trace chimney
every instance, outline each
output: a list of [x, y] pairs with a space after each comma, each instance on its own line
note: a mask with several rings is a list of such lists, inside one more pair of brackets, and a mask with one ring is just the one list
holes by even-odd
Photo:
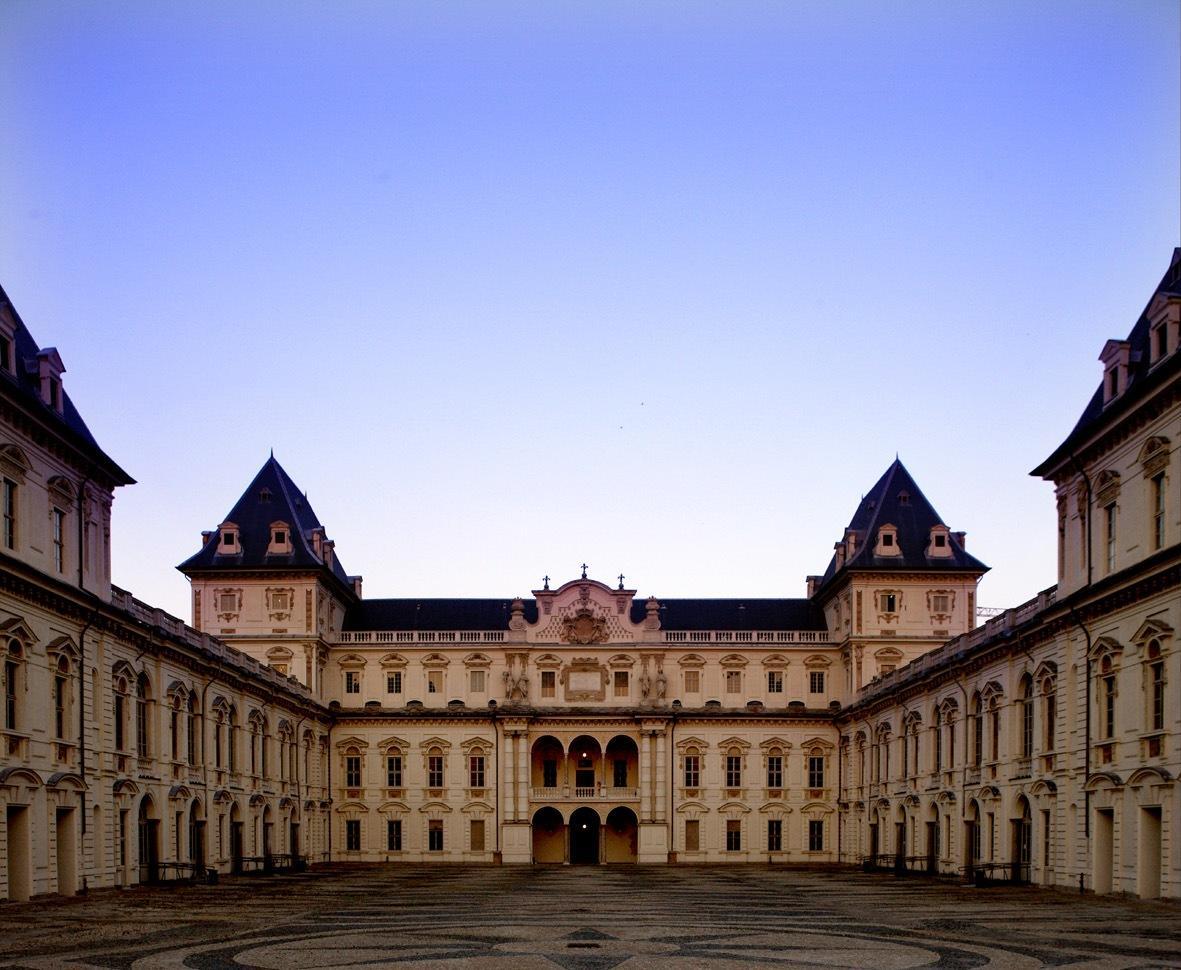
[[960, 548], [966, 550], [966, 532], [960, 531], [954, 532], [952, 534]]
[[334, 551], [334, 540], [324, 539], [321, 544], [322, 550], [322, 558], [325, 564], [330, 567], [333, 565]]
[[843, 542], [839, 542], [834, 544], [836, 563], [836, 568], [838, 569], [842, 568], [845, 563], [846, 557], [846, 548]]
[[203, 547], [209, 543], [216, 533], [215, 531], [211, 530], [201, 531], [202, 547]]
[[350, 576], [349, 579], [353, 588], [354, 593], [358, 599], [362, 599], [362, 589], [363, 577], [360, 575]]
[[323, 528], [317, 527], [312, 530], [311, 535], [312, 545], [313, 551], [318, 558], [324, 559], [323, 546], [325, 536]]
[[817, 591], [822, 577], [815, 575], [809, 575], [806, 577], [807, 591], [807, 598], [813, 598]]

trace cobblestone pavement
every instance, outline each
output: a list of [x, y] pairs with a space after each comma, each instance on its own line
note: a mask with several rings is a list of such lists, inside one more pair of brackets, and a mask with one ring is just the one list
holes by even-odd
[[183, 886], [94, 893], [89, 898], [0, 905], [0, 967], [188, 968], [214, 970], [247, 967], [306, 970], [384, 966], [592, 970], [651, 967], [681, 968], [774, 967], [881, 970], [1064, 967], [1126, 968], [1181, 967], [1181, 906], [1097, 898], [1033, 889], [973, 888], [919, 878], [900, 879], [845, 870], [753, 867], [616, 867], [588, 868], [337, 866], [295, 876], [226, 879], [217, 887]]

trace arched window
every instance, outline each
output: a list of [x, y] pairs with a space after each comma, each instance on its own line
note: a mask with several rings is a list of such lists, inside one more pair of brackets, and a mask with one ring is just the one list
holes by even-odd
[[149, 758], [151, 754], [150, 711], [150, 684], [146, 674], [141, 673], [137, 678], [136, 689], [136, 754], [141, 761]]
[[187, 704], [186, 733], [187, 747], [187, 761], [189, 765], [197, 765], [197, 743], [198, 733], [197, 700], [195, 695], [190, 694]]
[[989, 714], [991, 733], [991, 759], [995, 762], [1001, 760], [1000, 739], [1000, 713], [998, 697], [994, 696], [989, 699]]
[[20, 730], [22, 723], [22, 710], [24, 651], [23, 644], [13, 637], [8, 642], [4, 660], [4, 725], [7, 730], [16, 731]]
[[973, 731], [972, 744], [972, 766], [981, 767], [983, 760], [983, 720], [981, 696], [977, 693], [973, 695], [971, 710]]
[[1033, 754], [1034, 740], [1033, 682], [1028, 673], [1021, 678], [1020, 687], [1021, 748], [1021, 757], [1026, 758], [1031, 758]]
[[428, 788], [441, 789], [444, 784], [444, 757], [441, 747], [435, 746], [429, 749], [427, 759]]
[[180, 753], [180, 740], [182, 705], [182, 697], [178, 694], [173, 696], [171, 706], [169, 710], [169, 744], [170, 758], [175, 762], [179, 761]]
[[116, 752], [124, 752], [126, 748], [126, 728], [128, 713], [128, 692], [129, 686], [125, 677], [120, 676], [114, 681], [113, 710], [114, 744]]
[[53, 693], [55, 737], [60, 740], [65, 740], [71, 735], [70, 700], [71, 666], [68, 656], [59, 656], [55, 665], [53, 685]]
[[1160, 640], [1152, 639], [1146, 647], [1148, 688], [1147, 725], [1149, 731], [1163, 731], [1165, 722], [1165, 702], [1166, 692], [1165, 667]]
[[683, 771], [683, 779], [684, 787], [690, 789], [700, 788], [700, 753], [697, 747], [691, 747], [685, 748]]
[[360, 788], [362, 784], [362, 760], [359, 749], [354, 746], [345, 749], [345, 784], [347, 788]]
[[935, 773], [942, 772], [944, 768], [943, 757], [943, 715], [940, 709], [936, 708], [933, 716], [932, 733], [934, 760], [934, 769]]
[[767, 789], [783, 789], [783, 762], [782, 749], [776, 746], [769, 749], [767, 756]]
[[1050, 677], [1046, 677], [1042, 680], [1041, 688], [1043, 711], [1044, 739], [1044, 751], [1049, 752], [1054, 751], [1056, 734], [1056, 696], [1054, 680]]
[[725, 758], [725, 768], [726, 788], [731, 789], [742, 788], [742, 756], [739, 747], [732, 747], [727, 750]]
[[235, 709], [231, 706], [226, 713], [226, 739], [228, 770], [232, 773], [237, 772], [237, 732], [238, 728]]
[[485, 757], [483, 749], [479, 747], [473, 747], [469, 753], [469, 787], [475, 789], [481, 789], [485, 787]]

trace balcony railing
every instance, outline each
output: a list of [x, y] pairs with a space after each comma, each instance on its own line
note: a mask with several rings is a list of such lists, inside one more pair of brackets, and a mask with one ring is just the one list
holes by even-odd
[[824, 631], [710, 631], [662, 631], [662, 640], [667, 643], [792, 643], [821, 644], [831, 642], [829, 633]]
[[337, 634], [336, 643], [341, 644], [361, 644], [370, 643], [381, 644], [404, 643], [499, 643], [505, 640], [505, 631], [397, 631], [379, 630], [377, 631], [343, 631]]
[[639, 788], [615, 787], [578, 787], [563, 786], [559, 787], [532, 787], [531, 792], [532, 801], [551, 801], [572, 800], [587, 801], [591, 800], [612, 801], [633, 801], [639, 799]]

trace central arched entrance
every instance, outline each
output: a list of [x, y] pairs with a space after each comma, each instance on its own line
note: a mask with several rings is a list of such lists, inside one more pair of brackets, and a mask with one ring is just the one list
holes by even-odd
[[576, 810], [571, 814], [569, 826], [570, 840], [570, 863], [575, 864], [598, 864], [600, 860], [600, 818], [596, 811], [586, 806]]
[[535, 812], [532, 819], [532, 856], [534, 863], [563, 863], [565, 859], [565, 836], [563, 816], [556, 808], [545, 806]]

